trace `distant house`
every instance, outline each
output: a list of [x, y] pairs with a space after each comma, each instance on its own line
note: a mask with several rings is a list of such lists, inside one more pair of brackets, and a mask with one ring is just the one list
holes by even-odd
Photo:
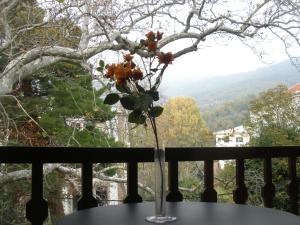
[[290, 88], [289, 87], [289, 91], [295, 94], [300, 94], [300, 83], [299, 83], [295, 85]]
[[216, 140], [216, 147], [237, 147], [244, 146], [248, 144], [250, 140], [250, 137], [245, 127], [243, 126], [240, 126], [225, 130], [222, 130], [215, 132], [214, 133]]
[[294, 100], [297, 106], [300, 106], [300, 83], [299, 83], [295, 85], [290, 88], [289, 89], [288, 91], [293, 94], [294, 98]]
[[[243, 126], [240, 126], [225, 130], [221, 130], [213, 133], [215, 135], [216, 141], [216, 147], [238, 147], [245, 146], [249, 143], [250, 139], [250, 137], [245, 127]], [[217, 171], [216, 166], [217, 165], [218, 169], [224, 169], [224, 167], [226, 163], [226, 161], [231, 161], [229, 160], [221, 160], [219, 161], [215, 161], [214, 164], [215, 164], [213, 169]]]

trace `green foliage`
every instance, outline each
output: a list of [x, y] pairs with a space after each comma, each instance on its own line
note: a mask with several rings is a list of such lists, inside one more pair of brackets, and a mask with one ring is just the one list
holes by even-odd
[[[202, 118], [197, 104], [194, 99], [186, 97], [175, 97], [177, 98], [172, 98], [161, 108], [155, 108], [156, 112], [155, 111], [154, 116], [158, 115], [161, 111], [161, 116], [157, 120], [157, 126], [159, 130], [159, 136], [161, 147], [163, 143], [167, 147], [176, 147], [209, 146], [213, 145], [213, 137]], [[150, 126], [144, 127], [139, 127], [132, 130], [130, 134], [130, 141], [132, 146], [143, 147], [147, 146], [151, 147], [154, 146], [153, 136], [149, 127]]]
[[[13, 223], [14, 224], [20, 224], [24, 223], [25, 207], [26, 201], [29, 200], [25, 197], [30, 195], [31, 183], [30, 179], [25, 179], [23, 180], [6, 183], [6, 185], [1, 186], [0, 189], [1, 193], [0, 198], [0, 224], [4, 225]], [[7, 165], [2, 164], [0, 167], [0, 173], [4, 174], [16, 171], [31, 169], [31, 165], [27, 164], [5, 164]]]
[[115, 93], [110, 93], [112, 94], [109, 94], [105, 97], [104, 104], [112, 105], [118, 102], [120, 98], [119, 99], [119, 95]]
[[227, 102], [213, 106], [207, 108], [202, 110], [203, 114], [203, 118], [206, 122], [209, 129], [213, 131], [215, 131], [227, 129], [235, 127], [241, 125], [247, 117], [249, 113], [249, 100], [251, 99], [246, 98], [244, 99], [239, 99], [233, 102]]
[[250, 115], [247, 121], [247, 124], [250, 135], [251, 145], [266, 146], [292, 145], [296, 145], [300, 144], [300, 120], [299, 122], [300, 114], [299, 105], [297, 105], [293, 99], [293, 95], [288, 90], [286, 86], [280, 85], [276, 87], [260, 94], [258, 98], [251, 101], [250, 104]]
[[[56, 75], [48, 74], [47, 69], [35, 76], [35, 79], [23, 82], [23, 86], [19, 92], [18, 97], [23, 107], [39, 124], [45, 131], [39, 129], [35, 135], [48, 140], [50, 146], [87, 146], [91, 147], [102, 146], [114, 146], [118, 145], [112, 139], [107, 137], [103, 132], [95, 128], [97, 123], [103, 123], [111, 118], [115, 115], [105, 103], [100, 98], [104, 90], [97, 90], [93, 89], [90, 76], [83, 71], [79, 66], [65, 63], [59, 63], [51, 68], [56, 71]], [[11, 117], [15, 122], [17, 126], [22, 126], [24, 122], [29, 120], [28, 116], [17, 106], [13, 99], [5, 99], [6, 103], [6, 108]], [[80, 119], [84, 126], [80, 129], [76, 128], [76, 119]], [[67, 126], [66, 123], [69, 119], [71, 126]]]
[[[292, 95], [284, 85], [280, 85], [261, 93], [258, 98], [251, 101], [250, 104], [250, 115], [247, 121], [247, 124], [249, 128], [250, 138], [250, 145], [255, 146], [275, 146], [300, 145], [300, 133], [299, 129], [300, 125], [299, 120], [300, 116], [299, 107], [294, 100]], [[272, 164], [273, 182], [276, 187], [276, 195], [274, 199], [274, 206], [280, 209], [289, 210], [288, 199], [286, 192], [286, 186], [288, 182], [288, 164], [286, 159], [273, 159]], [[249, 187], [258, 186], [256, 185], [263, 186], [263, 164], [257, 160], [251, 160], [246, 164], [249, 171], [253, 171], [252, 175], [248, 176], [249, 183]], [[251, 201], [255, 202], [259, 202], [260, 196], [258, 196], [257, 191], [253, 189], [252, 193], [253, 193]]]
[[199, 199], [203, 190], [203, 182], [204, 178], [203, 173], [203, 162], [180, 162], [179, 165], [179, 187], [187, 188], [181, 191], [182, 194], [184, 199], [191, 200]]
[[135, 110], [131, 112], [130, 112], [128, 116], [128, 122], [138, 124], [145, 124], [146, 120], [146, 117], [141, 113], [143, 112], [139, 110]]
[[[299, 134], [299, 107], [295, 102], [292, 95], [285, 86], [280, 85], [262, 93], [255, 99], [251, 101], [249, 109], [250, 113], [246, 123], [250, 134], [250, 146], [277, 146], [300, 145]], [[257, 159], [253, 160], [245, 160], [245, 181], [249, 196], [248, 201], [249, 204], [258, 205], [263, 205], [263, 200], [261, 196], [261, 188], [265, 185], [264, 181], [263, 168], [264, 168], [262, 159]], [[274, 207], [280, 209], [289, 210], [288, 197], [286, 191], [286, 186], [289, 182], [288, 175], [288, 166], [287, 159], [272, 159], [272, 181], [275, 186], [276, 190], [274, 201]], [[225, 169], [218, 174], [218, 185], [224, 192], [235, 189], [235, 181], [232, 179], [235, 175], [235, 162], [230, 162], [225, 165]], [[224, 197], [225, 200], [230, 198], [231, 194]]]
[[130, 110], [134, 110], [135, 108], [135, 103], [136, 101], [134, 96], [132, 95], [127, 95], [125, 96], [120, 99], [121, 105], [122, 105], [124, 109]]
[[162, 114], [164, 109], [160, 106], [156, 106], [152, 108], [151, 108], [149, 112], [149, 115], [154, 118], [157, 117], [158, 117]]
[[146, 118], [149, 117], [154, 118], [160, 116], [163, 111], [163, 108], [159, 106], [154, 106], [152, 102], [159, 100], [158, 93], [157, 91], [151, 90], [145, 91], [143, 87], [141, 87], [138, 83], [134, 83], [138, 91], [133, 93], [125, 84], [121, 85], [116, 83], [116, 89], [120, 92], [119, 94], [115, 93], [111, 93], [106, 96], [104, 103], [110, 105], [116, 104], [119, 100], [123, 108], [130, 111], [128, 118], [128, 122], [136, 124], [146, 124]]

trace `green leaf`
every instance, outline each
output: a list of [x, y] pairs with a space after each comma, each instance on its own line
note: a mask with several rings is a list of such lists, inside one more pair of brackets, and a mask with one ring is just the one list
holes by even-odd
[[64, 0], [55, 0], [60, 3], [64, 3]]
[[48, 137], [48, 135], [44, 130], [42, 133], [42, 137], [44, 138]]
[[134, 109], [138, 110], [147, 111], [149, 107], [150, 107], [153, 102], [153, 98], [148, 94], [144, 93], [139, 95], [135, 105], [135, 108]]
[[106, 63], [102, 60], [99, 61], [99, 66], [103, 68], [104, 68], [105, 64]]
[[143, 92], [144, 94], [145, 90], [143, 87], [136, 83], [137, 84], [135, 84], [139, 92]]
[[105, 68], [102, 67], [97, 67], [96, 70], [102, 73], [103, 73], [103, 69]]
[[148, 94], [152, 97], [154, 101], [158, 101], [159, 99], [159, 92], [155, 90], [150, 90], [146, 92]]
[[116, 88], [119, 92], [123, 93], [127, 93], [130, 94], [130, 92], [126, 86], [122, 84], [116, 84]]
[[121, 104], [125, 109], [130, 110], [134, 110], [135, 108], [135, 98], [131, 95], [127, 96], [126, 96], [120, 99]]
[[136, 110], [134, 111], [133, 111], [129, 114], [128, 118], [128, 122], [138, 124], [144, 124], [146, 122], [146, 118], [143, 114], [142, 116], [142, 111]]
[[156, 107], [151, 108], [149, 112], [149, 115], [154, 118], [159, 116], [161, 115], [163, 111], [163, 107], [159, 106], [154, 106]]
[[120, 98], [118, 94], [114, 93], [110, 93], [112, 94], [108, 94], [105, 99], [104, 102], [104, 104], [112, 105], [118, 102]]
[[141, 47], [145, 46], [145, 40], [141, 39], [140, 41], [140, 45]]

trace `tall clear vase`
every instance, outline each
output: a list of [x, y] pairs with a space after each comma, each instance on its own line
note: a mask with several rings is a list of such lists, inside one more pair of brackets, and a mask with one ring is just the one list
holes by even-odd
[[154, 153], [155, 176], [155, 215], [146, 217], [146, 221], [153, 223], [158, 223], [160, 224], [165, 223], [172, 222], [176, 220], [176, 217], [174, 217], [166, 215], [166, 189], [165, 168], [165, 149], [159, 149], [155, 148]]

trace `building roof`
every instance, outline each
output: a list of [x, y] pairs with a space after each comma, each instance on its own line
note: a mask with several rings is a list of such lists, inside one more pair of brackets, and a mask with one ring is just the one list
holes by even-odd
[[213, 133], [215, 135], [226, 135], [239, 134], [239, 135], [243, 134], [247, 134], [247, 129], [243, 126], [242, 125], [240, 126], [225, 130], [221, 130]]
[[289, 89], [290, 92], [295, 94], [300, 92], [300, 83], [297, 84], [293, 86]]

